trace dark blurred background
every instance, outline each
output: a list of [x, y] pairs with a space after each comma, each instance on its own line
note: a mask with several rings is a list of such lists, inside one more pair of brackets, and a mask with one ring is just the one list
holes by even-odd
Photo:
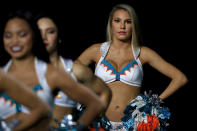
[[[172, 96], [165, 100], [165, 105], [169, 107], [171, 112], [171, 117], [169, 130], [184, 130], [185, 127], [188, 130], [195, 128], [193, 117], [195, 120], [196, 112], [196, 92], [194, 84], [195, 58], [195, 48], [196, 40], [194, 40], [196, 32], [194, 25], [195, 11], [194, 3], [190, 3], [190, 1], [178, 1], [162, 0], [158, 1], [154, 0], [125, 0], [101, 1], [97, 0], [97, 1], [88, 2], [82, 1], [67, 1], [63, 2], [53, 1], [42, 1], [38, 2], [32, 1], [26, 1], [25, 3], [13, 2], [15, 3], [8, 2], [1, 4], [0, 15], [0, 22], [8, 14], [10, 10], [17, 9], [28, 9], [36, 13], [40, 11], [46, 11], [54, 15], [59, 22], [63, 35], [63, 43], [64, 57], [69, 58], [76, 59], [86, 48], [95, 43], [101, 43], [106, 40], [105, 35], [106, 27], [109, 13], [114, 5], [121, 3], [127, 3], [134, 7], [139, 18], [139, 20], [143, 37], [144, 45], [151, 48], [157, 52], [166, 60], [174, 65], [186, 74], [189, 80], [189, 83], [179, 90]], [[142, 92], [146, 90], [153, 90], [154, 93], [160, 94], [169, 84], [170, 80], [158, 72], [148, 65], [144, 65], [144, 78]]]

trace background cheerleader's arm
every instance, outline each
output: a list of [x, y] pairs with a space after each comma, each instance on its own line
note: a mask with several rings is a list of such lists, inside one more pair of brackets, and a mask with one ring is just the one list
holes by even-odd
[[19, 125], [13, 130], [26, 130], [30, 128], [40, 120], [48, 117], [49, 111], [49, 107], [34, 93], [30, 90], [30, 88], [25, 85], [14, 77], [8, 74], [6, 74], [0, 70], [0, 87], [1, 91], [5, 93], [9, 96], [15, 100], [19, 103], [23, 105], [24, 105], [30, 109], [30, 114], [23, 115], [22, 117], [17, 117], [17, 120], [19, 120]]
[[104, 114], [106, 110], [109, 105], [109, 104], [111, 100], [112, 94], [111, 90], [101, 79], [94, 75], [90, 68], [89, 68], [86, 66], [79, 63], [75, 63], [73, 67], [73, 72], [79, 82], [85, 85], [92, 90], [99, 96], [101, 100], [104, 104], [105, 108], [103, 111]]
[[167, 88], [163, 91], [159, 97], [163, 100], [170, 96], [171, 95], [175, 92], [180, 88], [186, 84], [188, 80], [187, 79], [187, 78], [181, 71], [171, 64], [164, 60], [161, 56], [151, 49], [147, 47], [142, 47], [140, 57], [144, 63], [147, 63], [154, 68], [163, 74], [172, 79], [171, 80], [171, 81]]
[[100, 114], [104, 108], [104, 104], [94, 92], [88, 88], [72, 79], [69, 74], [64, 71], [62, 71], [50, 65], [48, 65], [47, 76], [47, 80], [52, 90], [54, 90], [59, 87], [60, 90], [62, 91], [69, 97], [73, 100], [82, 104], [86, 106], [86, 109], [82, 116], [79, 118], [78, 122], [82, 123], [83, 125], [87, 127], [96, 117], [96, 116]]

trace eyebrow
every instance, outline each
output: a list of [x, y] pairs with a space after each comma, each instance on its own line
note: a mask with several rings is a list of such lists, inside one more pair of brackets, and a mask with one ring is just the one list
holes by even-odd
[[49, 28], [45, 28], [48, 29], [55, 29], [55, 27], [47, 27]]
[[[116, 17], [111, 18], [114, 19], [120, 19], [122, 18]], [[126, 19], [124, 20], [133, 20], [130, 18]]]
[[[16, 32], [16, 33], [27, 32], [29, 31], [26, 29], [21, 29], [17, 31]], [[12, 33], [12, 31], [6, 30], [5, 29], [4, 33]]]
[[49, 27], [45, 29], [48, 30], [52, 30], [50, 29], [56, 30], [58, 30], [54, 27]]

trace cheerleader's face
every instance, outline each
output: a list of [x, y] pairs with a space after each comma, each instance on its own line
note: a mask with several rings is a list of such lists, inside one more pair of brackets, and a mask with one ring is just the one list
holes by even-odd
[[121, 41], [125, 41], [130, 40], [132, 32], [132, 19], [127, 11], [121, 9], [116, 11], [115, 10], [112, 20], [112, 25], [111, 23], [112, 27], [113, 39], [117, 39]]
[[12, 58], [22, 58], [26, 56], [28, 56], [32, 54], [31, 51], [33, 43], [33, 33], [31, 28], [27, 22], [23, 19], [19, 18], [13, 18], [8, 21], [5, 27], [3, 36], [4, 46], [5, 50], [10, 54]]
[[55, 51], [57, 51], [57, 46], [58, 34], [58, 30], [56, 25], [51, 19], [46, 17], [47, 18], [40, 18], [37, 23], [38, 26], [41, 32], [42, 38], [46, 48], [49, 53], [50, 54], [54, 52]]

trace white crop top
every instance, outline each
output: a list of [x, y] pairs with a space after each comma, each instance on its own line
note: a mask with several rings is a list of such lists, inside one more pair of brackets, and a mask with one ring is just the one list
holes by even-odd
[[[50, 87], [49, 86], [46, 79], [47, 65], [46, 63], [42, 61], [35, 58], [35, 67], [37, 75], [39, 82], [39, 84], [34, 87], [33, 90], [40, 98], [48, 104], [51, 109], [53, 108], [54, 99], [53, 98]], [[0, 96], [0, 118], [5, 119], [15, 114], [16, 113], [21, 111], [25, 113], [29, 113], [29, 112], [28, 108], [22, 105], [21, 105], [11, 98], [4, 93], [1, 93]], [[12, 62], [11, 60], [3, 67], [3, 71], [6, 72], [8, 72], [8, 70]], [[30, 100], [29, 100], [30, 102], [32, 101]]]
[[135, 60], [134, 60], [130, 62], [119, 72], [117, 72], [115, 68], [106, 60], [105, 59], [106, 56], [108, 52], [110, 45], [110, 43], [108, 42], [104, 42], [101, 46], [100, 50], [101, 56], [101, 57], [95, 69], [95, 75], [99, 77], [106, 83], [110, 83], [116, 81], [120, 81], [129, 85], [131, 85], [141, 87], [141, 85], [143, 77], [143, 70], [142, 65], [139, 59], [140, 49], [140, 48], [134, 53], [133, 47], [132, 46], [132, 50]]
[[[59, 91], [55, 98], [55, 105], [61, 106], [64, 107], [76, 107], [76, 105], [77, 103], [71, 99], [65, 94], [61, 91]], [[77, 81], [77, 80], [72, 71], [73, 65], [73, 61], [70, 59], [64, 59], [64, 58], [60, 56], [60, 59], [64, 67], [64, 70], [71, 75], [72, 78]]]

